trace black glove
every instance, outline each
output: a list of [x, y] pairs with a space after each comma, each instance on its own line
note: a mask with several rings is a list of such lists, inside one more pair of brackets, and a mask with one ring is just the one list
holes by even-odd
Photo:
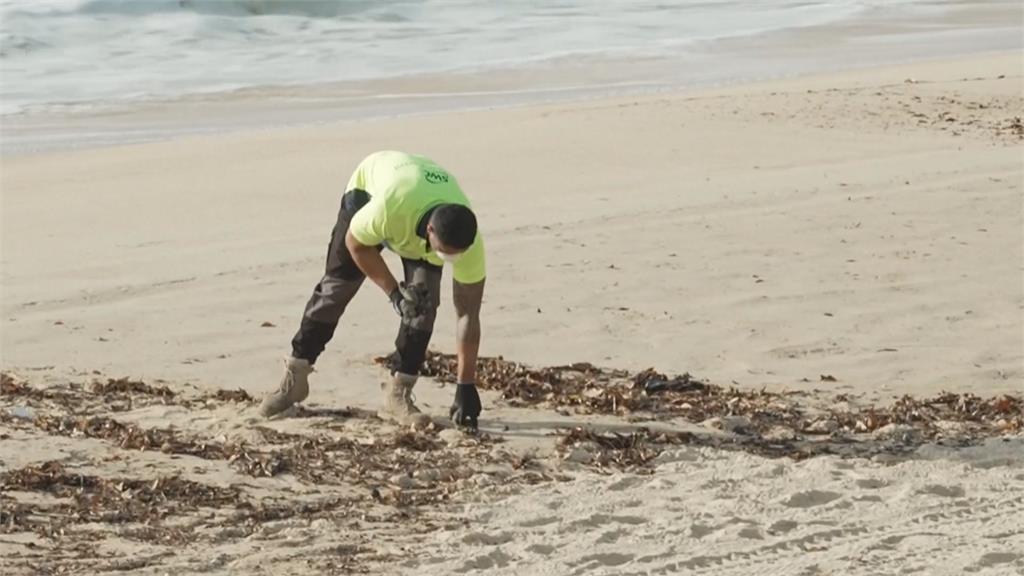
[[389, 299], [395, 311], [400, 317], [403, 316], [403, 306], [404, 296], [402, 292], [401, 286], [394, 289], [389, 295]]
[[477, 429], [478, 425], [478, 418], [482, 409], [481, 402], [475, 384], [471, 383], [457, 384], [454, 401], [450, 409], [450, 420], [457, 425]]
[[403, 281], [388, 295], [394, 309], [399, 316], [407, 320], [411, 320], [423, 314], [426, 306], [426, 288], [419, 285], [407, 286]]

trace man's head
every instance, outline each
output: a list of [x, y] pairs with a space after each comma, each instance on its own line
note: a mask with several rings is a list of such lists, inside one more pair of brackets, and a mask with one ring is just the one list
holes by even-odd
[[430, 245], [441, 258], [450, 261], [456, 256], [466, 251], [474, 242], [477, 232], [477, 223], [475, 215], [468, 207], [456, 204], [443, 204], [434, 209], [427, 226], [427, 232]]

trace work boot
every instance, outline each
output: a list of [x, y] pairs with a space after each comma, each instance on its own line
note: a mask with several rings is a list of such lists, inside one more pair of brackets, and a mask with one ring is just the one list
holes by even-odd
[[308, 375], [313, 371], [313, 367], [308, 360], [290, 357], [285, 360], [286, 369], [278, 389], [264, 398], [259, 409], [261, 414], [265, 417], [271, 417], [284, 411], [294, 404], [303, 400], [307, 397], [309, 392], [308, 381]]
[[384, 407], [378, 412], [378, 416], [385, 420], [393, 421], [404, 426], [411, 426], [415, 428], [424, 428], [430, 423], [430, 419], [420, 411], [413, 401], [412, 390], [418, 376], [396, 373], [381, 385], [384, 393]]

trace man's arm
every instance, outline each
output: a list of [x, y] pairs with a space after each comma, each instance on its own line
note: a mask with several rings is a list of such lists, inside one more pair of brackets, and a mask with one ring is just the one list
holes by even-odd
[[351, 231], [347, 231], [345, 240], [346, 246], [360, 270], [389, 296], [398, 288], [398, 283], [390, 271], [377, 247], [364, 245], [355, 238]]
[[473, 284], [464, 284], [454, 281], [453, 286], [453, 293], [454, 305], [457, 316], [457, 337], [458, 383], [476, 383], [476, 369], [481, 333], [480, 318], [479, 318], [485, 282], [481, 281]]

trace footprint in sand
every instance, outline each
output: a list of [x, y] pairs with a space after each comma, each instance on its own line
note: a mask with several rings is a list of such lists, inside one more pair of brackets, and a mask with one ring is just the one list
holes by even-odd
[[552, 554], [557, 548], [553, 546], [544, 544], [533, 544], [526, 548], [527, 551], [536, 554], [544, 556], [548, 556]]
[[559, 521], [558, 517], [551, 516], [549, 517], [543, 517], [527, 520], [519, 523], [518, 526], [524, 528], [533, 528], [548, 525]]
[[855, 482], [858, 487], [864, 489], [879, 489], [888, 485], [886, 481], [876, 479], [866, 478], [864, 479], [859, 479]]
[[1019, 559], [1024, 557], [1022, 554], [1006, 552], [992, 552], [984, 554], [979, 560], [978, 565], [979, 568], [991, 567], [1002, 564], [1014, 563]]
[[631, 554], [613, 553], [602, 553], [598, 554], [592, 554], [581, 558], [572, 565], [580, 568], [575, 571], [575, 574], [584, 574], [593, 569], [604, 567], [610, 567], [619, 566], [633, 560], [635, 556]]
[[778, 520], [768, 527], [769, 532], [778, 534], [781, 533], [786, 533], [793, 530], [798, 526], [797, 522], [789, 520]]
[[597, 539], [597, 543], [607, 544], [611, 544], [617, 542], [619, 538], [625, 535], [625, 531], [621, 529], [616, 529], [614, 530], [606, 531]]
[[961, 498], [965, 496], [965, 490], [959, 486], [928, 485], [916, 491], [920, 494], [928, 494], [950, 498]]
[[[673, 481], [663, 477], [658, 477], [648, 481], [647, 486], [648, 489], [653, 492], [658, 491], [667, 491], [675, 487], [676, 483]], [[625, 488], [629, 488], [644, 482], [643, 478], [635, 478], [632, 484], [625, 486]]]
[[465, 573], [480, 570], [488, 570], [496, 568], [504, 568], [514, 559], [500, 550], [495, 550], [487, 554], [482, 555], [467, 561], [459, 568], [454, 571], [460, 573]]
[[843, 494], [827, 491], [810, 490], [795, 493], [782, 503], [787, 507], [808, 508], [824, 505], [841, 498]]
[[475, 532], [467, 535], [462, 538], [462, 542], [469, 545], [488, 546], [495, 546], [509, 542], [514, 538], [511, 534], [506, 532], [502, 532], [495, 534], [491, 534], [480, 532]]
[[607, 489], [611, 491], [618, 491], [627, 490], [641, 484], [647, 480], [640, 477], [627, 477], [616, 481], [609, 485]]
[[645, 524], [648, 520], [642, 517], [636, 516], [615, 515], [601, 514], [592, 514], [588, 519], [574, 521], [567, 525], [570, 531], [582, 528], [594, 528], [603, 526], [607, 524], [615, 523], [633, 525], [638, 525]]
[[748, 526], [741, 529], [738, 533], [739, 536], [743, 538], [750, 539], [762, 540], [764, 537], [759, 527], [753, 526]]
[[711, 527], [704, 525], [694, 523], [690, 528], [690, 536], [696, 539], [700, 539], [716, 531], [716, 528]]

